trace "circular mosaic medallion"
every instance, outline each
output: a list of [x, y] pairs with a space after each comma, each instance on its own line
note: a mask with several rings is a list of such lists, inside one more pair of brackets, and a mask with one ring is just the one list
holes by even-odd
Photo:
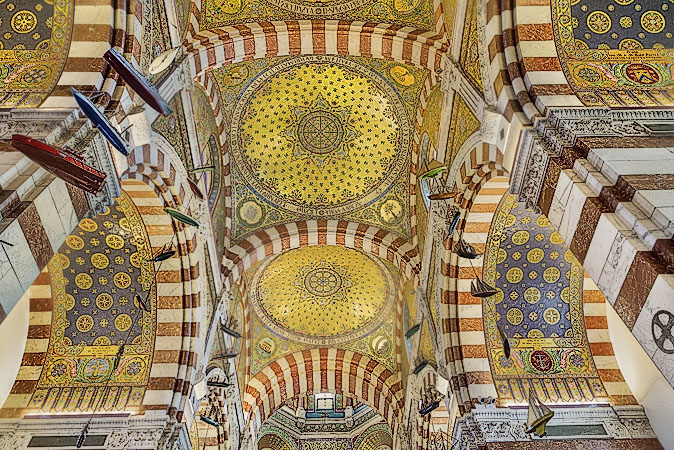
[[[330, 55], [309, 55], [287, 59], [264, 71], [251, 81], [234, 106], [231, 128], [231, 148], [237, 170], [255, 192], [273, 206], [303, 214], [309, 213], [324, 217], [345, 214], [362, 208], [381, 198], [393, 185], [408, 166], [412, 127], [404, 104], [392, 85], [371, 68], [351, 59]], [[252, 222], [260, 215], [251, 211]]]
[[660, 77], [656, 71], [651, 67], [644, 64], [637, 63], [628, 65], [625, 70], [625, 75], [631, 80], [637, 83], [644, 85], [649, 85], [654, 84], [660, 81]]
[[18, 33], [24, 34], [30, 32], [36, 27], [38, 23], [36, 15], [32, 12], [28, 10], [23, 10], [18, 12], [12, 17], [11, 21], [11, 25], [12, 29]]
[[530, 361], [532, 366], [537, 370], [541, 372], [546, 372], [552, 369], [553, 363], [551, 358], [549, 354], [542, 350], [536, 350], [532, 352]]
[[331, 268], [325, 267], [322, 267], [311, 270], [305, 277], [305, 288], [314, 295], [321, 297], [328, 297], [334, 295], [341, 287], [342, 282], [340, 274]]
[[652, 10], [644, 13], [641, 17], [641, 24], [644, 30], [650, 33], [655, 34], [659, 33], [664, 30], [666, 23], [665, 17], [658, 11]]
[[325, 154], [333, 151], [341, 146], [344, 136], [344, 128], [338, 116], [332, 112], [319, 110], [317, 111], [312, 111], [302, 117], [298, 125], [298, 137], [301, 144], [310, 151], [317, 154]]
[[588, 27], [593, 33], [603, 34], [609, 31], [611, 27], [611, 20], [610, 16], [606, 13], [602, 11], [594, 11], [588, 15], [587, 22]]
[[271, 258], [260, 266], [253, 278], [251, 292], [251, 303], [256, 314], [267, 328], [284, 338], [313, 345], [332, 345], [350, 341], [368, 334], [375, 330], [392, 311], [396, 290], [392, 275], [386, 265], [376, 258], [359, 251], [337, 246], [312, 246], [293, 250]]

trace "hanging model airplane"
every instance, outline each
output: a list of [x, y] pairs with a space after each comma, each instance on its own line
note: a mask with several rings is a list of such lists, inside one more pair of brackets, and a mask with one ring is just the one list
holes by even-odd
[[164, 116], [170, 115], [173, 112], [168, 104], [159, 94], [156, 87], [139, 72], [133, 66], [122, 54], [111, 48], [104, 54], [104, 58], [115, 70], [126, 83], [152, 108]]
[[93, 194], [98, 193], [102, 188], [106, 178], [106, 174], [94, 168], [87, 165], [83, 162], [83, 156], [66, 147], [62, 148], [57, 148], [23, 135], [14, 134], [12, 138], [12, 146], [49, 172], [62, 179], [72, 185]]
[[92, 123], [110, 143], [114, 147], [125, 156], [130, 155], [131, 149], [129, 144], [114, 127], [107, 118], [93, 103], [90, 99], [75, 88], [71, 87], [71, 91], [80, 108], [85, 115]]

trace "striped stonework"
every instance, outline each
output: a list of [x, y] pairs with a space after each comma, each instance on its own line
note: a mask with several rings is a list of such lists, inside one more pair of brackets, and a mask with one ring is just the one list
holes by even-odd
[[366, 356], [346, 350], [330, 348], [314, 348], [284, 356], [268, 366], [251, 378], [246, 386], [243, 398], [243, 408], [247, 422], [255, 433], [266, 419], [288, 399], [315, 392], [328, 392], [351, 396], [377, 410], [393, 429], [403, 406], [403, 394], [399, 376], [375, 361]]
[[[178, 247], [180, 256], [164, 261], [157, 275], [157, 321], [155, 346], [149, 380], [139, 413], [150, 410], [156, 410], [176, 414], [178, 405], [182, 405], [181, 396], [186, 395], [189, 386], [187, 369], [195, 358], [188, 345], [198, 329], [198, 322], [191, 316], [198, 305], [198, 296], [194, 300], [191, 295], [179, 295], [186, 290], [185, 273], [198, 273], [198, 267], [191, 270], [184, 270], [182, 261], [189, 258], [185, 253], [192, 244], [181, 243]], [[45, 268], [28, 290], [30, 305], [30, 321], [26, 346], [21, 366], [9, 396], [0, 413], [4, 418], [20, 418], [29, 411], [28, 404], [39, 380], [48, 347], [52, 317], [52, 297], [49, 274]], [[153, 251], [157, 251], [173, 237], [174, 225], [163, 209], [163, 204], [151, 187], [141, 181], [127, 179], [122, 183], [124, 189], [140, 212], [148, 234]]]
[[258, 58], [305, 54], [320, 54], [365, 56], [408, 63], [434, 71], [444, 66], [443, 59], [448, 45], [442, 33], [430, 32], [420, 32], [413, 28], [370, 23], [329, 20], [301, 20], [297, 21], [281, 21], [231, 26], [215, 30], [200, 31], [186, 47], [191, 54], [190, 61], [192, 72], [197, 77], [205, 70], [219, 67], [223, 65]]
[[[444, 347], [442, 350], [449, 373], [451, 390], [457, 397], [460, 413], [468, 412], [472, 407], [471, 395], [468, 390], [468, 380], [464, 364], [459, 333], [459, 275], [460, 271], [458, 257], [452, 252], [455, 242], [460, 238], [455, 235], [446, 237], [444, 244], [445, 251], [441, 255], [441, 272], [443, 276], [442, 282], [438, 283], [441, 289], [441, 300], [444, 306], [440, 308], [441, 340]], [[492, 178], [504, 175], [505, 171], [499, 163], [492, 160], [500, 161], [501, 154], [492, 146], [481, 144], [467, 155], [455, 179], [449, 180], [449, 184], [455, 186], [454, 190], [460, 193], [454, 199], [454, 203], [462, 216], [458, 228], [459, 237], [462, 233], [467, 223], [466, 216], [482, 186]]]
[[655, 315], [663, 311], [662, 315], [674, 314], [674, 268], [673, 211], [674, 177], [669, 173], [674, 162], [672, 138], [581, 138], [572, 149], [568, 149], [561, 158], [551, 158], [539, 203], [543, 211], [558, 228], [562, 236], [622, 319], [671, 384], [674, 385], [674, 372], [666, 362], [668, 355], [654, 340], [652, 330]]
[[39, 108], [76, 108], [77, 104], [71, 94], [70, 87], [74, 87], [83, 92], [100, 90], [112, 97], [117, 84], [117, 74], [103, 61], [103, 54], [111, 47], [121, 48], [128, 52], [140, 45], [136, 37], [141, 28], [141, 18], [133, 13], [133, 7], [141, 4], [135, 1], [109, 0], [75, 0], [74, 26], [71, 43], [65, 67], [55, 88]]
[[[478, 397], [498, 397], [492, 380], [485, 339], [484, 325], [482, 317], [482, 303], [480, 299], [471, 296], [470, 291], [471, 281], [475, 279], [474, 266], [478, 275], [482, 276], [481, 270], [483, 263], [483, 255], [472, 261], [456, 257], [459, 266], [451, 270], [457, 274], [456, 290], [457, 294], [458, 340], [466, 374], [470, 399], [474, 403]], [[508, 191], [509, 183], [507, 178], [498, 176], [490, 179], [482, 185], [479, 191], [473, 200], [463, 229], [462, 238], [472, 245], [482, 254], [485, 250], [487, 239], [493, 216], [504, 194]]]
[[222, 270], [226, 286], [230, 286], [240, 278], [244, 271], [257, 262], [290, 249], [314, 245], [339, 245], [371, 253], [392, 263], [409, 279], [415, 276], [419, 271], [420, 263], [417, 249], [408, 242], [392, 233], [373, 226], [337, 220], [309, 220], [300, 222], [278, 225], [248, 237], [232, 247], [225, 249]]
[[[498, 397], [494, 387], [487, 355], [481, 301], [470, 295], [470, 283], [475, 275], [471, 266], [467, 260], [457, 258], [459, 267], [450, 267], [450, 273], [457, 274], [456, 286], [457, 294], [458, 340], [461, 348], [453, 350], [462, 358], [470, 399], [473, 404], [480, 397]], [[588, 339], [599, 374], [614, 405], [632, 405], [636, 402], [625, 382], [617, 365], [607, 328], [604, 298], [590, 278], [586, 276], [584, 286], [584, 312]], [[479, 252], [484, 250], [493, 216], [503, 195], [507, 192], [509, 185], [507, 178], [495, 177], [483, 184], [471, 204], [463, 229], [462, 238], [473, 245]], [[472, 262], [479, 275], [482, 261], [481, 257]]]
[[0, 220], [4, 221], [0, 229], [0, 239], [12, 245], [3, 245], [0, 249], [0, 284], [4, 293], [0, 298], [0, 322], [2, 322], [19, 300], [80, 220], [89, 212], [89, 205], [84, 192], [51, 175], [17, 151], [0, 151], [0, 158], [10, 166], [0, 174]]
[[559, 106], [583, 106], [568, 84], [558, 59], [553, 32], [550, 0], [527, 0], [523, 2], [516, 2], [512, 0], [486, 0], [487, 39], [490, 63], [489, 73], [498, 99], [499, 108], [509, 120], [515, 115], [523, 124], [532, 123], [535, 118], [546, 113], [548, 108]]
[[602, 293], [586, 271], [583, 283], [583, 307], [586, 330], [591, 352], [599, 375], [613, 406], [634, 405], [638, 404], [626, 383], [618, 366], [610, 338], [606, 316], [606, 300]]

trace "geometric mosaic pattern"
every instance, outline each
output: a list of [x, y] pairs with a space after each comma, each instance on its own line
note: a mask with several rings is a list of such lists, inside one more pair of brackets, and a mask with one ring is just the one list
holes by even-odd
[[[501, 398], [520, 400], [525, 398], [524, 391], [532, 384], [540, 393], [541, 397], [564, 402], [590, 402], [597, 398], [606, 398], [607, 394], [599, 377], [588, 345], [583, 314], [582, 287], [584, 271], [553, 226], [545, 216], [526, 209], [515, 201], [515, 196], [509, 193], [503, 199], [495, 215], [487, 243], [483, 275], [486, 282], [496, 287], [499, 293], [483, 301], [484, 320], [489, 359], [496, 388]], [[510, 340], [512, 351], [510, 359], [505, 358], [497, 324]], [[552, 398], [550, 389], [554, 389], [556, 395]]]
[[[100, 400], [97, 410], [119, 410], [131, 406], [140, 406], [149, 375], [153, 351], [156, 317], [156, 294], [151, 249], [145, 226], [137, 209], [127, 194], [123, 193], [108, 210], [92, 219], [83, 219], [67, 239], [61, 250], [49, 263], [53, 309], [51, 336], [44, 368], [29, 407], [44, 410], [88, 411]], [[150, 313], [143, 311], [133, 299], [136, 293], [147, 299], [148, 305], [153, 305]], [[113, 368], [114, 359], [121, 343], [126, 343], [124, 353], [117, 367]]]
[[200, 29], [211, 29], [238, 23], [292, 19], [344, 19], [369, 22], [374, 22], [404, 25], [427, 30], [432, 29], [435, 23], [432, 7], [433, 2], [428, 0], [269, 0], [205, 0], [202, 7]]
[[427, 71], [402, 64], [364, 58], [349, 58], [327, 55], [256, 60], [227, 66], [214, 71], [224, 115], [230, 122], [230, 143], [235, 164], [232, 170], [234, 186], [233, 240], [237, 241], [256, 230], [265, 229], [274, 224], [293, 222], [300, 218], [317, 218], [342, 217], [392, 230], [403, 236], [409, 236], [409, 159], [413, 120], [420, 90], [427, 75]]
[[619, 0], [607, 2], [552, 0], [552, 15], [555, 40], [561, 64], [569, 84], [584, 104], [590, 106], [654, 106], [671, 104], [674, 100], [674, 4], [665, 1], [655, 2], [640, 0]]
[[0, 108], [24, 107], [35, 108], [44, 100], [56, 83], [64, 66], [71, 37], [74, 12], [74, 0], [64, 0], [55, 2], [47, 0], [11, 0], [0, 4], [0, 83]]
[[338, 246], [311, 246], [289, 251], [266, 261], [257, 272], [251, 284], [251, 302], [256, 314], [270, 330], [289, 340], [317, 345], [338, 344], [369, 334], [380, 326], [383, 320], [390, 316], [397, 290], [388, 267], [375, 258], [358, 251]]

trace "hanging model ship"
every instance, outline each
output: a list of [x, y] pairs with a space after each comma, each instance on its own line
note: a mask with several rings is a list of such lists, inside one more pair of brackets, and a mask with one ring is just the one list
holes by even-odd
[[104, 59], [108, 62], [126, 83], [152, 108], [164, 116], [169, 116], [172, 112], [170, 107], [167, 103], [159, 94], [156, 87], [133, 67], [131, 63], [121, 54], [114, 49], [109, 49], [104, 55]]
[[82, 111], [92, 123], [110, 143], [114, 147], [126, 157], [131, 153], [131, 148], [128, 142], [123, 138], [106, 117], [94, 104], [91, 100], [76, 89], [71, 86], [71, 91], [78, 105]]
[[82, 155], [77, 153], [66, 147], [62, 148], [57, 148], [23, 135], [14, 134], [12, 138], [12, 146], [49, 172], [62, 179], [70, 184], [93, 194], [98, 193], [102, 188], [106, 178], [106, 174], [85, 164]]

